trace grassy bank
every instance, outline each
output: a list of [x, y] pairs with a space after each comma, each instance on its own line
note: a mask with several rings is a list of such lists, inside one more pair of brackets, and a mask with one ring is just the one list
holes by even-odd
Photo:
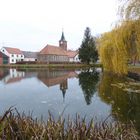
[[136, 130], [135, 129], [132, 124], [126, 125], [127, 124], [122, 124], [118, 122], [111, 123], [109, 124], [105, 122], [103, 122], [99, 124], [94, 124], [94, 122], [92, 119], [88, 125], [86, 124], [85, 119], [80, 118], [78, 114], [75, 119], [76, 120], [70, 120], [69, 118], [66, 120], [61, 117], [56, 121], [50, 116], [48, 120], [46, 122], [40, 121], [36, 119], [34, 120], [31, 116], [27, 116], [23, 113], [21, 116], [16, 110], [16, 113], [12, 113], [12, 112], [11, 108], [9, 110], [5, 112], [3, 116], [0, 119], [0, 139], [13, 140], [19, 139], [20, 140], [74, 140], [91, 140], [89, 139], [96, 140], [139, 140], [140, 138], [137, 134]]
[[43, 69], [48, 68], [63, 68], [68, 69], [79, 68], [83, 68], [98, 67], [102, 67], [102, 65], [100, 64], [94, 64], [90, 65], [84, 64], [9, 64], [5, 65], [0, 65], [0, 68], [34, 68], [32, 69], [37, 68], [41, 68], [41, 69], [45, 68]]

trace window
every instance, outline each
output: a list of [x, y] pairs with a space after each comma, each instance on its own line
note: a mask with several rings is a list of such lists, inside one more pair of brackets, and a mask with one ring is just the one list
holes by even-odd
[[18, 58], [18, 53], [17, 56]]
[[14, 54], [10, 55], [13, 57], [14, 57]]
[[14, 59], [12, 59], [12, 62], [14, 62]]

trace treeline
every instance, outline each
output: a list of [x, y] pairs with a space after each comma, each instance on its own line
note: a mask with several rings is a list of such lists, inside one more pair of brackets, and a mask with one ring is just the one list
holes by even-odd
[[[118, 24], [112, 31], [102, 34], [100, 38], [98, 40], [98, 44], [99, 48], [98, 48], [100, 56], [101, 61], [105, 70], [115, 72], [113, 73], [122, 74], [126, 74], [128, 71], [128, 65], [129, 63], [133, 63], [135, 66], [136, 61], [139, 61], [140, 59], [140, 18], [138, 10], [136, 11], [133, 9], [140, 9], [140, 7], [137, 7], [136, 3], [135, 2], [137, 1], [140, 5], [140, 1], [134, 0], [134, 4], [132, 0], [127, 0], [127, 6], [126, 8], [123, 4], [122, 7], [119, 9], [126, 12], [122, 12], [121, 11], [122, 21], [118, 23]], [[131, 9], [132, 5], [134, 7]]]

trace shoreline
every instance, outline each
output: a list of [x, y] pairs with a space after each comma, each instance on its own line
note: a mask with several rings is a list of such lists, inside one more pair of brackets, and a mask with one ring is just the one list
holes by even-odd
[[102, 67], [102, 65], [100, 64], [94, 64], [90, 65], [84, 64], [6, 64], [4, 65], [0, 65], [0, 68], [31, 68], [36, 69], [40, 68], [38, 69], [43, 68], [43, 69], [52, 68], [64, 68], [69, 69], [84, 68], [99, 67], [103, 68]]

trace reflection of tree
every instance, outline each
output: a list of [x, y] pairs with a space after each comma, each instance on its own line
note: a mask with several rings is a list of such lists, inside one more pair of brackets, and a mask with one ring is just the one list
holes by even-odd
[[104, 73], [102, 77], [101, 84], [100, 82], [99, 89], [99, 95], [103, 101], [111, 105], [112, 107], [112, 113], [115, 118], [118, 119], [123, 122], [134, 121], [134, 123], [138, 131], [140, 132], [140, 94], [134, 93], [130, 93], [123, 91], [123, 90], [116, 87], [111, 86], [111, 84], [120, 83], [125, 82], [126, 80], [126, 79], [119, 77], [113, 75], [113, 76], [110, 75], [106, 73]]
[[79, 84], [81, 87], [83, 91], [84, 96], [87, 104], [88, 106], [91, 102], [91, 99], [93, 95], [96, 91], [97, 87], [96, 89], [97, 85], [96, 87], [98, 80], [99, 82], [99, 73], [94, 69], [91, 71], [81, 72], [78, 77], [79, 77]]

